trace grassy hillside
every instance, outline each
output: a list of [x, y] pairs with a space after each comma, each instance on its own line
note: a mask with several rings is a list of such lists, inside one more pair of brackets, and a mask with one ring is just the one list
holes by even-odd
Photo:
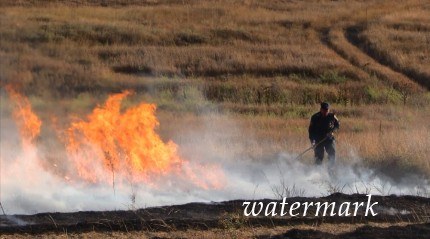
[[[389, 161], [408, 170], [421, 170], [430, 174], [428, 159], [430, 145], [428, 120], [429, 116], [430, 60], [430, 3], [421, 0], [401, 1], [376, 0], [364, 1], [277, 1], [238, 0], [202, 1], [127, 1], [123, 0], [47, 1], [2, 1], [0, 5], [0, 48], [1, 84], [13, 83], [19, 85], [30, 98], [37, 112], [43, 116], [55, 112], [61, 116], [69, 113], [82, 114], [104, 100], [107, 94], [133, 88], [137, 92], [131, 101], [145, 100], [157, 103], [161, 125], [160, 132], [167, 138], [175, 135], [189, 124], [199, 125], [204, 119], [203, 113], [217, 111], [229, 116], [242, 130], [236, 136], [228, 132], [219, 136], [221, 141], [246, 145], [247, 150], [229, 145], [225, 150], [260, 158], [284, 150], [295, 154], [308, 147], [307, 132], [308, 119], [318, 108], [318, 103], [325, 100], [331, 102], [342, 121], [342, 130], [339, 136], [340, 157], [347, 161], [353, 151], [370, 163], [380, 164]], [[255, 141], [245, 143], [251, 134]], [[7, 106], [2, 104], [2, 110], [7, 110]]]

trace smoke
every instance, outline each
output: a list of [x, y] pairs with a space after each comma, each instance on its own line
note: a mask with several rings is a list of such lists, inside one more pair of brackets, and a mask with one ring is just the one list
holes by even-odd
[[0, 227], [5, 226], [11, 225], [18, 226], [23, 226], [30, 225], [33, 223], [25, 221], [19, 218], [12, 215], [0, 215]]
[[[213, 112], [199, 116], [199, 125], [178, 126], [178, 133], [171, 138], [178, 146], [178, 152], [187, 162], [178, 174], [168, 174], [153, 178], [152, 182], [131, 182], [129, 178], [118, 175], [111, 183], [92, 183], [64, 179], [56, 170], [67, 171], [71, 168], [65, 155], [43, 144], [55, 136], [48, 134], [40, 136], [48, 140], [40, 140], [31, 148], [23, 150], [18, 129], [9, 112], [2, 107], [0, 141], [1, 177], [0, 200], [7, 214], [32, 214], [42, 212], [67, 212], [89, 210], [123, 210], [154, 206], [177, 204], [192, 202], [213, 202], [237, 199], [249, 199], [276, 198], [284, 196], [324, 196], [334, 192], [353, 193], [392, 194], [427, 194], [430, 190], [429, 181], [416, 175], [401, 175], [394, 179], [374, 169], [366, 167], [352, 149], [349, 158], [345, 160], [340, 159], [334, 168], [328, 168], [326, 164], [318, 166], [295, 159], [295, 155], [284, 152], [255, 159], [250, 152], [261, 144], [251, 135], [242, 136], [245, 132], [241, 125], [231, 117]], [[192, 177], [203, 179], [216, 179], [223, 183], [221, 188], [204, 188], [192, 183]], [[94, 171], [103, 171], [103, 166], [95, 163], [91, 165]], [[55, 164], [48, 160], [56, 157]], [[215, 171], [221, 171], [215, 175]]]

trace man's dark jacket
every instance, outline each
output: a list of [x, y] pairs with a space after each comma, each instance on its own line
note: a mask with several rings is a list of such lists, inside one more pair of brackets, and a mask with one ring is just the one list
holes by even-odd
[[311, 118], [311, 119], [308, 131], [309, 131], [309, 138], [312, 142], [313, 141], [317, 142], [325, 138], [327, 134], [336, 130], [339, 129], [339, 122], [335, 114], [331, 113], [329, 113], [325, 118], [320, 112], [314, 114]]

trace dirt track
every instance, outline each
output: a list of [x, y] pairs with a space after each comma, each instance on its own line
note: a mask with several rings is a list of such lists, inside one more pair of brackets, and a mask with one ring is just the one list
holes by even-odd
[[[317, 217], [312, 213], [305, 217], [267, 217], [263, 216], [255, 217], [243, 217], [243, 200], [239, 200], [216, 203], [192, 203], [180, 205], [141, 209], [134, 211], [77, 212], [71, 213], [44, 213], [31, 215], [0, 216], [0, 234], [5, 235], [13, 235], [22, 234], [39, 235], [47, 233], [65, 233], [110, 232], [126, 232], [139, 231], [162, 232], [183, 232], [187, 230], [205, 231], [214, 229], [245, 228], [272, 228], [280, 226], [295, 226], [294, 229], [275, 235], [263, 235], [256, 238], [364, 238], [428, 238], [430, 234], [430, 199], [416, 196], [372, 196], [372, 202], [379, 202], [375, 209], [377, 216], [364, 216], [364, 210], [360, 210], [356, 217], [343, 217], [335, 216]], [[371, 226], [360, 227], [353, 231], [340, 234], [333, 234], [321, 231], [295, 228], [303, 225], [340, 224], [395, 224], [396, 226], [382, 228]], [[286, 199], [290, 204], [294, 202], [337, 202], [337, 206], [344, 202], [367, 202], [367, 195], [358, 195], [333, 194], [327, 197], [317, 198], [292, 198]], [[410, 225], [400, 226], [396, 225], [405, 221]], [[266, 204], [273, 200], [259, 200]]]

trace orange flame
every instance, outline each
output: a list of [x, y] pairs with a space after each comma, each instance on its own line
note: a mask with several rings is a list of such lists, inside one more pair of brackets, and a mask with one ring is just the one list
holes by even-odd
[[[178, 175], [182, 172], [197, 185], [203, 188], [220, 187], [221, 185], [214, 180], [209, 180], [204, 177], [198, 177], [187, 166], [188, 162], [180, 158], [177, 153], [177, 145], [171, 141], [164, 143], [154, 129], [160, 125], [155, 115], [156, 105], [142, 103], [121, 113], [120, 107], [122, 99], [131, 94], [128, 90], [122, 93], [110, 96], [104, 105], [93, 110], [86, 121], [81, 120], [73, 123], [68, 130], [68, 142], [67, 151], [75, 163], [79, 176], [91, 182], [97, 182], [110, 180], [108, 172], [119, 174], [127, 177], [134, 182], [144, 181], [149, 183], [157, 176], [173, 173]], [[94, 161], [104, 164], [104, 170], [100, 172], [94, 172]]]
[[19, 93], [14, 86], [9, 84], [5, 86], [7, 92], [14, 105], [13, 110], [13, 116], [18, 126], [22, 141], [23, 145], [26, 147], [33, 144], [35, 139], [39, 134], [42, 123], [35, 113], [33, 113], [31, 105], [27, 98], [26, 98]]
[[[142, 103], [121, 113], [121, 101], [132, 93], [127, 90], [122, 93], [110, 95], [104, 105], [96, 107], [84, 120], [77, 119], [63, 131], [58, 127], [56, 117], [52, 118], [52, 126], [65, 144], [68, 159], [73, 168], [68, 175], [61, 175], [67, 182], [81, 179], [91, 183], [114, 183], [116, 175], [131, 182], [145, 182], [153, 186], [157, 186], [156, 181], [162, 176], [174, 176], [174, 179], [182, 179], [204, 189], [215, 188], [221, 188], [223, 179], [221, 169], [213, 165], [192, 164], [178, 156], [176, 143], [170, 141], [165, 144], [155, 130], [159, 123], [155, 115], [156, 105]], [[35, 138], [39, 135], [42, 122], [32, 111], [29, 101], [10, 85], [6, 89], [15, 105], [13, 115], [18, 125], [24, 145], [33, 146]]]

